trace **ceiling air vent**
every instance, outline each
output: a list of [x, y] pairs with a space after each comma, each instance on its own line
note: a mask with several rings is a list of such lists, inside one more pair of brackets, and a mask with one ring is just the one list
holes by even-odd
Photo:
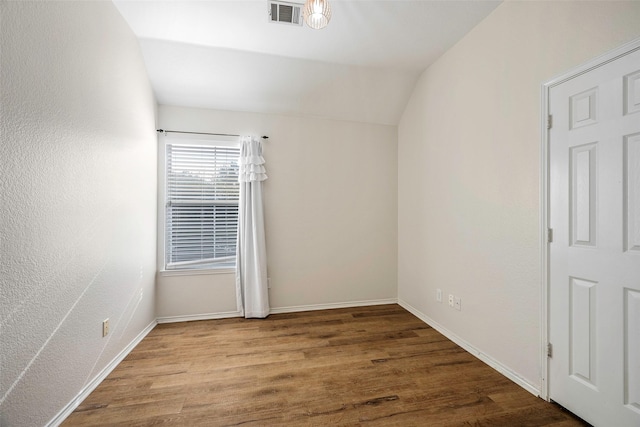
[[302, 26], [302, 4], [276, 1], [269, 1], [269, 20], [273, 23], [282, 23]]

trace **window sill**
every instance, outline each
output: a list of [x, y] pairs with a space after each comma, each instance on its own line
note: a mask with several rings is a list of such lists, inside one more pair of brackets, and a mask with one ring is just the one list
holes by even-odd
[[226, 267], [225, 268], [209, 269], [202, 269], [168, 270], [162, 270], [158, 272], [159, 275], [164, 277], [175, 276], [183, 276], [206, 275], [229, 274], [235, 274], [235, 268], [231, 267], [232, 268]]

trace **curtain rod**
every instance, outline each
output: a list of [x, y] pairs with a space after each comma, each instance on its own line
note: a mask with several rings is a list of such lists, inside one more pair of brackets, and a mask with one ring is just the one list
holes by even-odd
[[[241, 135], [233, 134], [229, 134], [211, 133], [199, 132], [181, 131], [169, 130], [157, 129], [157, 132], [162, 133], [172, 132], [173, 133], [194, 134], [204, 135], [221, 136], [227, 136], [238, 137]], [[269, 137], [264, 135], [260, 137], [263, 139], [268, 139]]]

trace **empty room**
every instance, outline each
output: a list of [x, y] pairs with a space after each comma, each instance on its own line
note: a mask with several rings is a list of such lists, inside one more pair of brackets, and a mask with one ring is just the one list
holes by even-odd
[[37, 1], [1, 0], [0, 11], [0, 427], [69, 426], [336, 426], [640, 426], [640, 1], [355, 0]]

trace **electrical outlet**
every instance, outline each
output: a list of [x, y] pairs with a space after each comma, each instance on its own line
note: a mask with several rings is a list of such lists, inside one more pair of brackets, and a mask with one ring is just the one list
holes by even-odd
[[104, 320], [102, 324], [102, 336], [105, 337], [109, 334], [109, 320], [108, 318]]
[[454, 307], [454, 298], [453, 294], [449, 294], [448, 299], [448, 304], [450, 307]]
[[455, 297], [454, 305], [456, 310], [461, 311], [461, 298], [459, 297]]
[[437, 302], [442, 303], [442, 291], [441, 289], [437, 289], [436, 294], [436, 298]]

